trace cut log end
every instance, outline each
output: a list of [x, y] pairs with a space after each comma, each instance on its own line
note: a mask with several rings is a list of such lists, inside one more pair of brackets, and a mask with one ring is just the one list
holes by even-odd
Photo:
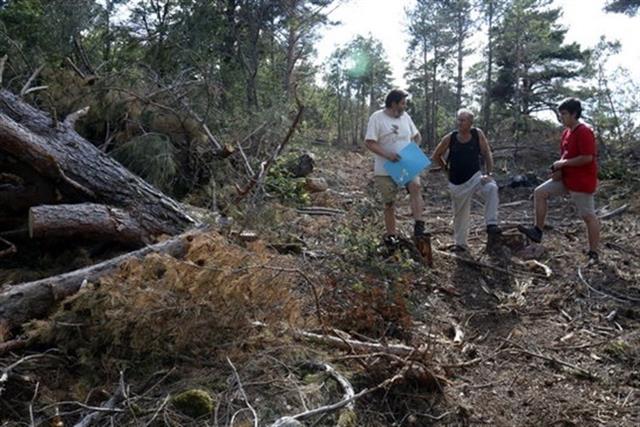
[[91, 107], [87, 106], [79, 110], [68, 115], [64, 121], [64, 124], [72, 128], [74, 127], [77, 120], [87, 115]]

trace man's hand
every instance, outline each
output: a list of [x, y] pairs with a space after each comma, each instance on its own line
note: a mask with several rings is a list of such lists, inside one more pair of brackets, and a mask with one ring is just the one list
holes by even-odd
[[551, 168], [552, 172], [559, 170], [567, 164], [567, 160], [562, 159], [564, 160], [559, 160], [554, 162]]
[[481, 182], [483, 185], [488, 183], [494, 180], [492, 176], [486, 174], [481, 176]]
[[396, 153], [388, 153], [386, 156], [387, 159], [392, 162], [397, 162], [402, 158]]

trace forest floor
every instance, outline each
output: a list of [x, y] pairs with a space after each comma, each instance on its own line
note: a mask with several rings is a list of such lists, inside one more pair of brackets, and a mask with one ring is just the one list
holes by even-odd
[[[402, 281], [407, 313], [411, 317], [400, 334], [415, 347], [429, 342], [434, 365], [444, 367], [447, 380], [442, 397], [427, 416], [413, 407], [415, 395], [403, 399], [404, 410], [390, 412], [394, 425], [407, 425], [407, 419], [418, 420], [416, 425], [430, 424], [436, 416], [441, 424], [460, 423], [502, 425], [637, 425], [640, 421], [640, 226], [637, 220], [640, 207], [637, 182], [602, 181], [597, 200], [598, 214], [604, 215], [625, 204], [629, 207], [621, 214], [602, 221], [602, 258], [599, 264], [587, 267], [585, 226], [576, 217], [569, 200], [551, 200], [547, 229], [542, 245], [528, 244], [515, 229], [516, 224], [532, 224], [532, 188], [501, 188], [500, 222], [505, 234], [505, 247], [496, 255], [487, 254], [482, 204], [474, 201], [470, 238], [471, 262], [446, 255], [446, 247], [451, 244], [451, 213], [446, 181], [443, 173], [428, 173], [423, 180], [426, 205], [425, 217], [435, 252], [433, 268], [412, 277], [402, 265], [402, 256], [385, 260], [368, 254], [359, 261], [361, 266], [369, 265], [370, 270], [392, 269], [392, 274], [367, 276], [366, 287], [392, 287], [393, 281]], [[343, 224], [357, 234], [379, 235], [382, 231], [382, 221], [372, 184], [369, 155], [352, 153], [343, 158], [332, 158], [321, 165], [340, 192], [350, 194], [348, 212], [340, 221], [308, 219], [319, 223], [304, 230], [309, 236], [315, 228], [319, 240], [331, 241], [338, 226]], [[405, 194], [400, 203], [401, 228], [408, 237], [413, 226], [407, 198]], [[531, 263], [533, 259], [551, 269], [543, 275], [539, 264]], [[457, 343], [453, 341], [456, 329], [465, 334]], [[342, 251], [362, 251], [343, 243]], [[349, 330], [357, 329], [357, 320], [349, 319]]]
[[[280, 417], [301, 413], [342, 400], [343, 386], [322, 370], [329, 365], [350, 382], [356, 392], [385, 383], [342, 409], [298, 417], [308, 425], [377, 426], [478, 425], [519, 426], [640, 425], [640, 184], [635, 180], [602, 182], [597, 199], [598, 214], [605, 215], [626, 204], [623, 210], [602, 220], [602, 260], [597, 265], [586, 266], [584, 227], [566, 199], [550, 202], [549, 225], [542, 245], [530, 244], [515, 231], [516, 224], [531, 222], [532, 188], [501, 188], [500, 222], [505, 234], [503, 248], [487, 254], [481, 202], [473, 202], [469, 256], [457, 257], [446, 250], [451, 242], [451, 211], [445, 176], [431, 172], [424, 176], [425, 217], [434, 250], [434, 267], [425, 267], [409, 248], [390, 254], [380, 250], [383, 216], [373, 185], [370, 157], [362, 151], [336, 151], [318, 147], [315, 175], [327, 179], [330, 190], [312, 195], [311, 205], [331, 210], [304, 211], [272, 201], [245, 221], [243, 227], [207, 232], [195, 240], [184, 260], [155, 254], [142, 261], [133, 261], [66, 301], [50, 319], [31, 322], [23, 332], [31, 339], [27, 351], [0, 355], [0, 410], [0, 425], [72, 425], [93, 415], [92, 425], [269, 425]], [[412, 225], [406, 194], [399, 197], [399, 227], [408, 238]], [[208, 395], [198, 412], [196, 404], [184, 405], [182, 391], [199, 389]], [[111, 411], [94, 409], [113, 396], [118, 396]], [[114, 393], [120, 382], [127, 393]]]

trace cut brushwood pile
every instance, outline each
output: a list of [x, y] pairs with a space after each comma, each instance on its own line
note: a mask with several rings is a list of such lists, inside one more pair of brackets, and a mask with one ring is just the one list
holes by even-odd
[[83, 283], [97, 280], [102, 276], [117, 270], [125, 263], [135, 259], [141, 259], [152, 253], [163, 253], [180, 259], [185, 253], [189, 243], [196, 235], [200, 234], [203, 230], [194, 230], [160, 243], [155, 244], [82, 269], [27, 283], [17, 284], [1, 288], [0, 299], [0, 329], [8, 331], [20, 326], [29, 320], [44, 317], [54, 309], [57, 303], [74, 294], [80, 289]]

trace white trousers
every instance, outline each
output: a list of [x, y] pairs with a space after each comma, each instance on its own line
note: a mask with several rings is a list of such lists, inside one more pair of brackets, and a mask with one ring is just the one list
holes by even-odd
[[481, 172], [479, 171], [467, 181], [464, 184], [456, 185], [449, 183], [449, 188], [452, 200], [454, 219], [454, 240], [456, 245], [467, 247], [467, 240], [470, 217], [470, 211], [473, 195], [478, 194], [483, 199], [485, 208], [485, 219], [486, 225], [497, 225], [498, 219], [497, 214], [499, 201], [498, 192], [498, 187], [494, 179], [482, 185], [481, 178]]

